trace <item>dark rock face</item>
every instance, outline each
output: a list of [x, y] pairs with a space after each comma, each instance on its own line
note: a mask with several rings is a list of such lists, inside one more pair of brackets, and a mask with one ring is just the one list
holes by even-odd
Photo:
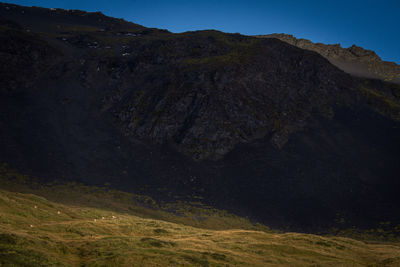
[[364, 49], [364, 48], [354, 45], [348, 48], [342, 48], [340, 44], [329, 45], [318, 43], [314, 43], [308, 40], [304, 39], [298, 39], [292, 35], [284, 34], [272, 34], [268, 35], [260, 35], [257, 37], [264, 38], [276, 38], [301, 48], [317, 52], [323, 56], [330, 59], [338, 59], [346, 61], [359, 61], [364, 62], [381, 61], [380, 57], [373, 51]]
[[106, 73], [110, 78], [107, 82], [117, 87], [103, 99], [103, 108], [112, 112], [117, 118], [125, 134], [159, 144], [172, 144], [181, 152], [196, 160], [211, 159], [218, 159], [233, 149], [236, 144], [246, 142], [269, 135], [274, 146], [281, 147], [286, 143], [291, 133], [300, 129], [313, 110], [318, 110], [328, 116], [332, 115], [332, 105], [337, 103], [344, 104], [352, 101], [354, 83], [351, 77], [338, 70], [316, 54], [294, 48], [276, 40], [259, 40], [242, 36], [228, 35], [212, 31], [178, 35], [173, 38], [169, 36], [154, 40], [130, 42], [123, 54], [130, 54], [122, 59], [113, 57], [105, 58], [98, 62], [93, 62], [92, 72], [93, 77], [86, 77], [84, 83], [91, 87], [98, 87], [98, 76]]
[[[119, 71], [125, 74], [119, 76], [134, 76], [135, 80], [126, 91], [118, 91], [118, 97], [104, 101], [112, 107], [113, 113], [118, 116], [125, 133], [158, 144], [171, 143], [180, 151], [196, 160], [211, 159], [218, 159], [233, 149], [236, 144], [246, 142], [269, 135], [274, 146], [281, 148], [287, 141], [292, 132], [300, 130], [313, 109], [329, 114], [329, 107], [344, 97], [351, 98], [347, 89], [353, 84], [351, 78], [341, 72], [317, 55], [293, 48], [274, 40], [267, 40], [250, 45], [254, 40], [237, 36], [227, 36], [228, 42], [237, 42], [238, 49], [221, 43], [219, 49], [224, 52], [214, 51], [206, 46], [200, 54], [217, 54], [211, 57], [196, 59], [187, 57], [193, 49], [199, 46], [214, 35], [221, 38], [219, 33], [204, 33], [205, 37], [184, 36], [168, 43], [157, 42], [152, 44], [152, 51], [160, 51], [164, 45], [174, 53], [159, 55], [151, 53], [152, 59], [140, 52], [135, 52]], [[138, 66], [130, 71], [126, 67], [137, 63], [145, 64], [150, 72], [143, 73], [143, 66]], [[243, 58], [240, 62], [227, 58], [232, 54], [236, 54]], [[132, 88], [141, 88], [133, 93]]]
[[55, 49], [42, 40], [36, 37], [35, 35], [27, 33], [7, 21], [3, 21], [4, 25], [11, 25], [4, 30], [0, 32], [0, 36], [1, 48], [0, 55], [2, 62], [0, 69], [1, 76], [0, 83], [0, 90], [14, 90], [21, 87], [29, 87], [33, 85], [40, 75], [48, 69], [48, 65], [56, 58], [61, 55]]
[[[276, 39], [262, 39], [212, 31], [189, 32], [181, 34], [172, 34], [165, 30], [151, 29], [95, 13], [20, 7], [0, 3], [1, 70], [0, 75], [0, 161], [44, 179], [76, 180], [91, 184], [110, 183], [119, 189], [150, 194], [164, 200], [171, 200], [174, 196], [186, 199], [201, 198], [204, 202], [242, 214], [276, 227], [314, 231], [333, 226], [338, 213], [359, 226], [384, 220], [400, 220], [393, 207], [400, 202], [393, 189], [398, 186], [399, 148], [400, 89], [399, 85], [352, 77], [315, 52], [301, 49]], [[355, 54], [364, 53], [357, 48], [353, 48]]]
[[269, 35], [259, 35], [258, 38], [276, 38], [298, 47], [316, 52], [328, 59], [333, 64], [347, 73], [361, 77], [381, 79], [381, 80], [388, 81], [398, 84], [400, 84], [400, 66], [392, 62], [382, 61], [380, 57], [373, 51], [364, 49], [364, 48], [354, 45], [348, 48], [342, 48], [339, 44], [329, 45], [318, 43], [314, 43], [305, 39], [298, 39], [291, 35], [285, 34], [271, 34]]

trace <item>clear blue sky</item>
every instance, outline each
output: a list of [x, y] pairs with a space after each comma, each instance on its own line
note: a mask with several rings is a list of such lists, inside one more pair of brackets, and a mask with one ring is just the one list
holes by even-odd
[[237, 32], [248, 35], [276, 33], [287, 33], [292, 34], [299, 38], [305, 38], [317, 42], [334, 44], [339, 42], [344, 48], [355, 44], [373, 50], [385, 60], [392, 61], [400, 64], [400, 0], [274, 0], [203, 0], [199, 1], [181, 0], [100, 0], [93, 1], [77, 0], [39, 0], [35, 1], [27, 0], [9, 0], [0, 2], [6, 2], [29, 6], [56, 7], [67, 9], [80, 9], [88, 11], [100, 11], [107, 15], [122, 18], [146, 26], [167, 29], [173, 32], [180, 32], [192, 30], [215, 29], [226, 32]]

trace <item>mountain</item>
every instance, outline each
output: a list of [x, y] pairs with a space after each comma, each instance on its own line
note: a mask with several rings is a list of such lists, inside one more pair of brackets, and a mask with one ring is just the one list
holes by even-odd
[[255, 37], [264, 38], [275, 38], [301, 48], [317, 52], [318, 53], [327, 59], [334, 65], [346, 72], [356, 76], [378, 79], [395, 83], [400, 85], [400, 66], [393, 62], [384, 61], [373, 51], [364, 49], [364, 48], [354, 45], [348, 48], [342, 48], [340, 44], [329, 45], [320, 43], [314, 43], [306, 39], [298, 39], [292, 35], [286, 34], [271, 34], [267, 35], [258, 35]]
[[66, 182], [74, 181], [96, 186], [109, 184], [116, 189], [148, 195], [159, 201], [198, 201], [265, 224], [277, 229], [316, 232], [326, 231], [332, 227], [369, 229], [383, 222], [400, 223], [397, 209], [400, 199], [397, 192], [400, 168], [398, 152], [400, 147], [400, 85], [379, 80], [353, 76], [343, 71], [318, 53], [297, 47], [275, 38], [258, 38], [215, 31], [202, 31], [174, 34], [164, 30], [148, 28], [119, 19], [110, 18], [98, 12], [88, 13], [83, 11], [24, 7], [1, 3], [0, 8], [0, 76], [0, 160], [22, 173], [39, 177], [43, 183], [57, 179]]

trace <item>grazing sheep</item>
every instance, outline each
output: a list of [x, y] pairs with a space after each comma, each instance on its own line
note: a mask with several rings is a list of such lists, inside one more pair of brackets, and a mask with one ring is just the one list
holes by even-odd
[[57, 214], [60, 215], [62, 213], [59, 211], [57, 211]]

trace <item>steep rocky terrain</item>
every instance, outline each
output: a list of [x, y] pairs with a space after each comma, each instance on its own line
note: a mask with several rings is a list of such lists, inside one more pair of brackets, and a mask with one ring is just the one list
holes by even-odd
[[319, 231], [333, 226], [348, 227], [368, 227], [383, 221], [400, 221], [396, 210], [399, 200], [396, 189], [398, 185], [400, 136], [400, 86], [393, 83], [354, 77], [336, 67], [318, 53], [296, 47], [274, 38], [257, 38], [214, 31], [204, 31], [173, 34], [165, 30], [151, 29], [97, 13], [22, 7], [0, 3], [0, 58], [1, 62], [0, 83], [0, 160], [21, 171], [48, 180], [59, 179], [79, 181], [99, 185], [109, 183], [114, 187], [128, 191], [145, 193], [164, 200], [179, 199], [196, 199], [279, 228], [306, 231]]
[[364, 48], [354, 45], [348, 48], [342, 48], [340, 44], [329, 45], [320, 43], [314, 43], [306, 39], [298, 39], [292, 35], [286, 34], [271, 34], [269, 35], [258, 35], [259, 38], [276, 38], [298, 47], [316, 52], [328, 59], [333, 64], [344, 71], [357, 76], [370, 78], [374, 78], [395, 83], [400, 84], [400, 66], [393, 62], [384, 61], [373, 51], [364, 49]]

